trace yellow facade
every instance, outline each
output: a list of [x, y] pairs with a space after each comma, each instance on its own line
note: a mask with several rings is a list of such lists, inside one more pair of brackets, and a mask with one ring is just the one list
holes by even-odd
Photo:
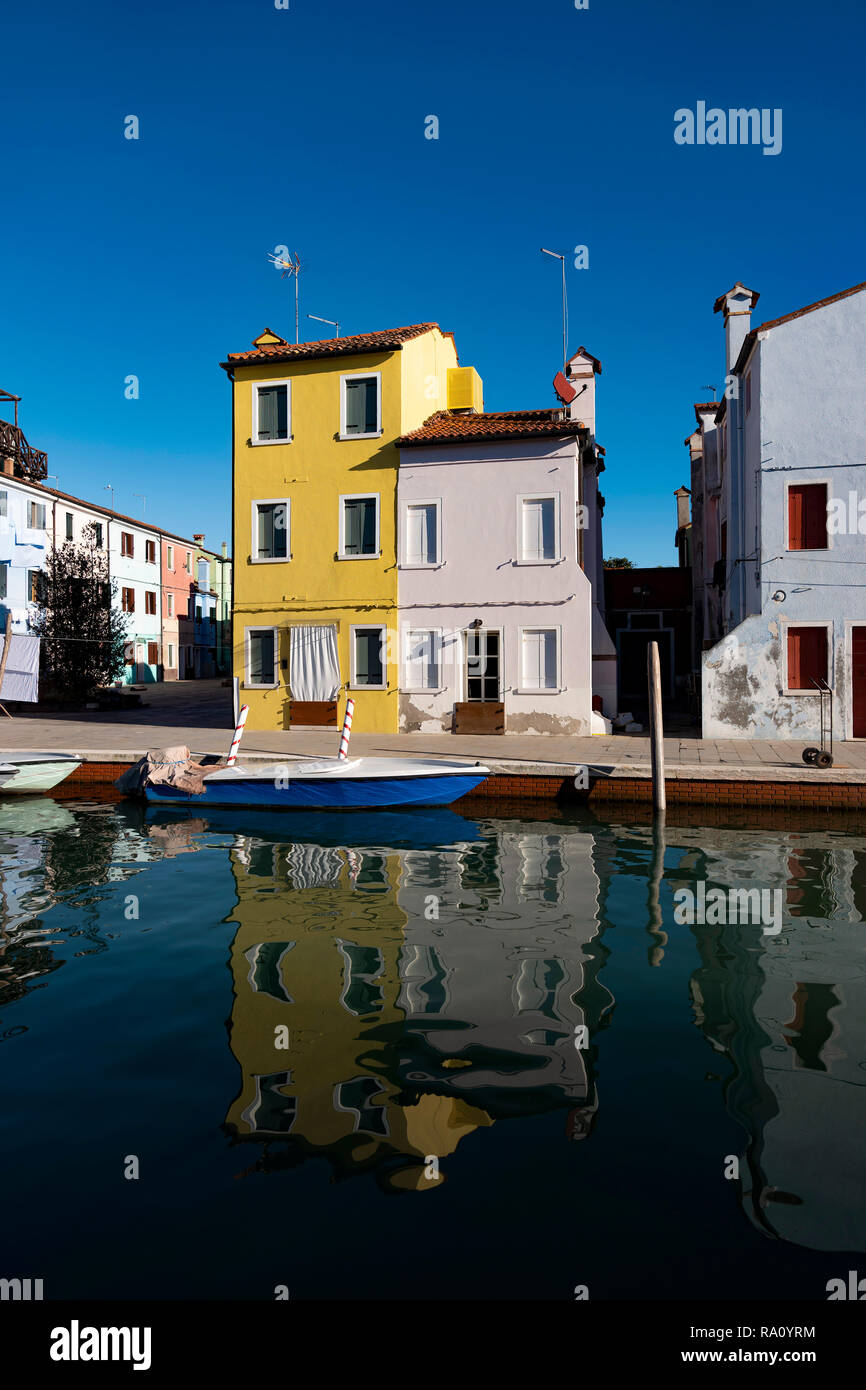
[[[354, 728], [361, 731], [398, 732], [397, 598], [397, 440], [447, 404], [449, 370], [458, 365], [453, 339], [433, 326], [397, 349], [334, 357], [293, 359], [288, 346], [282, 359], [255, 363], [231, 362], [233, 381], [234, 485], [233, 494], [234, 614], [233, 643], [234, 673], [240, 680], [242, 702], [250, 706], [247, 728], [272, 730], [290, 727], [290, 627], [307, 624], [336, 626], [341, 684], [337, 716], [342, 720], [347, 693], [355, 699]], [[380, 373], [381, 431], [378, 437], [341, 438], [341, 376]], [[379, 494], [379, 553], [373, 557], [339, 559], [340, 498], [360, 494]], [[353, 625], [388, 627], [386, 689], [351, 688], [351, 632]], [[253, 444], [253, 385], [290, 382], [290, 442]], [[289, 503], [289, 559], [263, 562], [253, 557], [253, 502], [285, 498]], [[273, 689], [258, 688], [247, 681], [247, 628], [277, 628], [278, 682]]]

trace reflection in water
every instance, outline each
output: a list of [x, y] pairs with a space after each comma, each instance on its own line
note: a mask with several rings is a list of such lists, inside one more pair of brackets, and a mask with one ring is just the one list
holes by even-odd
[[[261, 812], [190, 812], [36, 799], [0, 805], [0, 1040], [19, 1046], [18, 1067], [40, 1077], [47, 1055], [32, 1026], [51, 1005], [59, 966], [87, 1001], [87, 956], [101, 955], [101, 988], [133, 932], [140, 964], [153, 958], [149, 924], [126, 923], [116, 907], [132, 891], [180, 896], [198, 863], [196, 895], [183, 902], [183, 921], [222, 928], [230, 975], [208, 955], [197, 966], [224, 1001], [236, 1092], [227, 1087], [208, 1122], [247, 1154], [238, 1176], [295, 1171], [325, 1158], [335, 1178], [370, 1175], [383, 1193], [448, 1191], [471, 1178], [447, 1161], [471, 1152], [496, 1158], [500, 1136], [519, 1134], [590, 1157], [606, 1142], [600, 1079], [617, 1033], [638, 1030], [648, 1071], [667, 1078], [679, 1104], [670, 1128], [690, 1126], [694, 1078], [679, 1073], [697, 1027], [703, 1039], [702, 1074], [722, 1077], [725, 1110], [743, 1133], [740, 1181], [713, 1192], [721, 1223], [735, 1195], [749, 1221], [740, 1223], [743, 1263], [757, 1259], [752, 1231], [808, 1252], [866, 1249], [862, 1154], [866, 1145], [866, 999], [864, 993], [866, 838], [851, 830], [708, 827], [602, 822], [588, 816], [468, 818], [453, 811], [282, 816]], [[676, 925], [672, 894], [702, 883], [712, 887], [782, 889], [783, 931], [766, 936], [758, 924]], [[157, 1065], [147, 1039], [132, 1036], [121, 1064], [131, 1073]], [[639, 1103], [639, 1092], [609, 1082], [603, 1094], [616, 1115]], [[189, 990], [177, 1006], [177, 1027], [199, 1030], [197, 994]], [[600, 1173], [593, 1187], [592, 1204], [615, 1211], [618, 1185]], [[50, 1121], [33, 1111], [33, 1138], [49, 1140]], [[661, 997], [657, 984], [681, 971], [674, 993]], [[501, 1222], [509, 1199], [505, 1191], [489, 1219]], [[173, 958], [163, 945], [158, 971], [171, 971]], [[175, 926], [170, 950], [183, 950], [184, 931]], [[635, 1161], [628, 1183], [650, 1183]], [[178, 1054], [170, 1062], [175, 1080], [188, 1064]], [[606, 1159], [618, 1167], [632, 1158], [617, 1152]]]

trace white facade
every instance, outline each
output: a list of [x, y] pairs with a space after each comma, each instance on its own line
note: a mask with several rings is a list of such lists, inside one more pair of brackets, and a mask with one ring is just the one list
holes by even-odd
[[[866, 342], [866, 284], [750, 331], [750, 314], [758, 295], [738, 284], [716, 303], [725, 314], [727, 393], [715, 417], [703, 416], [701, 452], [709, 458], [717, 440], [718, 512], [706, 531], [702, 576], [709, 638], [713, 638], [710, 590], [717, 596], [720, 637], [703, 656], [703, 736], [792, 739], [815, 743], [819, 734], [819, 698], [811, 681], [816, 674], [832, 688], [835, 738], [866, 737], [866, 676], [859, 674], [866, 648], [866, 405], [860, 383]], [[809, 532], [798, 532], [797, 506], [810, 511]], [[710, 486], [702, 500], [706, 519], [714, 499]], [[725, 561], [713, 576], [712, 554]]]
[[127, 656], [124, 678], [127, 682], [153, 682], [160, 679], [162, 598], [161, 573], [161, 533], [122, 517], [111, 516], [108, 523], [110, 575], [117, 586], [116, 600], [127, 618]]
[[598, 604], [603, 592], [601, 509], [596, 476], [603, 466], [594, 446], [594, 371], [583, 366], [593, 360], [581, 352], [569, 367], [581, 392], [569, 410], [439, 416], [429, 437], [430, 422], [402, 444], [397, 496], [400, 647], [400, 728], [404, 731], [452, 731], [469, 713], [457, 707], [480, 704], [504, 706], [504, 716], [489, 732], [589, 734], [594, 692], [609, 715], [615, 712], [616, 656]]
[[0, 473], [0, 608], [4, 629], [7, 612], [12, 616], [12, 632], [24, 633], [30, 630], [31, 623], [38, 610], [36, 599], [39, 573], [44, 569], [45, 559], [51, 546], [53, 517], [50, 497], [46, 499], [43, 490], [12, 476]]

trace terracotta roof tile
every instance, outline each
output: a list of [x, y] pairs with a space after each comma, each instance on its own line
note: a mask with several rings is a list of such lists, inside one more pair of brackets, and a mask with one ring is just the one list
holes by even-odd
[[397, 441], [400, 447], [410, 447], [432, 443], [472, 442], [495, 440], [554, 437], [576, 435], [586, 430], [584, 423], [578, 420], [557, 418], [561, 412], [552, 409], [504, 412], [460, 413], [440, 411], [429, 417], [421, 427], [405, 435]]
[[270, 362], [286, 362], [294, 360], [324, 358], [400, 350], [403, 343], [439, 327], [437, 323], [429, 322], [349, 336], [319, 340], [313, 342], [265, 344], [244, 352], [230, 353], [221, 366], [227, 370], [243, 365]]

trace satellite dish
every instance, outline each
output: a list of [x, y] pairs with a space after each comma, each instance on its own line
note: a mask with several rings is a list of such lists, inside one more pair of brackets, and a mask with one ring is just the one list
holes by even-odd
[[558, 371], [553, 380], [553, 386], [556, 393], [562, 403], [568, 405], [576, 398], [577, 392], [573, 386], [569, 383], [562, 371]]

